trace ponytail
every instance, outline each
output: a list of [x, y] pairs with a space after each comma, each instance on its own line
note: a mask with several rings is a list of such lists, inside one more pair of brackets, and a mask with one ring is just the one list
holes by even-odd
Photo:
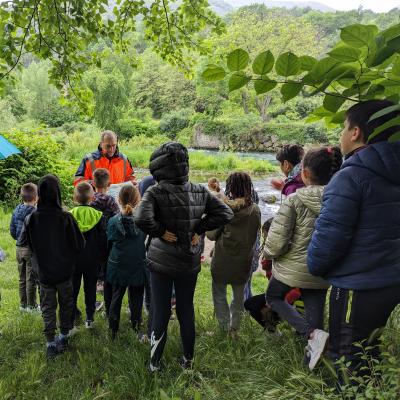
[[128, 215], [132, 215], [135, 209], [138, 205], [141, 199], [139, 191], [137, 187], [132, 185], [127, 185], [122, 187], [119, 193], [119, 202], [122, 208], [124, 214]]
[[336, 146], [328, 146], [309, 150], [304, 157], [303, 162], [303, 169], [309, 169], [311, 182], [316, 185], [326, 185], [335, 173], [340, 169], [343, 159], [343, 157], [340, 148]]

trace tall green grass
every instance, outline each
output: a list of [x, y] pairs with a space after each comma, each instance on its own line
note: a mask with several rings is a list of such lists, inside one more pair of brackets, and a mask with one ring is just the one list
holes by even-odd
[[[113, 342], [109, 338], [105, 321], [97, 314], [95, 330], [89, 332], [82, 328], [78, 334], [72, 338], [70, 350], [55, 360], [47, 362], [44, 355], [44, 340], [41, 316], [24, 314], [18, 311], [17, 269], [14, 256], [14, 244], [8, 234], [10, 213], [0, 210], [0, 246], [6, 250], [8, 258], [4, 263], [0, 263], [0, 289], [2, 293], [0, 308], [0, 329], [2, 333], [0, 340], [0, 399], [27, 400], [47, 399], [56, 400], [77, 399], [150, 400], [154, 399], [217, 400], [309, 400], [370, 399], [394, 400], [399, 398], [400, 388], [399, 378], [400, 340], [397, 312], [385, 332], [384, 347], [387, 353], [384, 357], [382, 380], [374, 379], [355, 396], [349, 388], [342, 397], [335, 392], [331, 375], [323, 365], [312, 374], [302, 366], [304, 344], [287, 325], [282, 325], [282, 336], [266, 335], [248, 316], [244, 317], [239, 339], [232, 340], [219, 333], [213, 314], [210, 269], [205, 265], [200, 273], [195, 295], [196, 321], [197, 330], [195, 364], [193, 371], [183, 371], [178, 364], [181, 351], [178, 321], [170, 321], [169, 335], [164, 357], [164, 370], [156, 375], [149, 374], [147, 367], [149, 359], [149, 347], [140, 343], [129, 328], [128, 317], [123, 307], [120, 336]], [[252, 292], [261, 293], [265, 288], [265, 277], [255, 276]], [[84, 309], [82, 296], [79, 306]]]

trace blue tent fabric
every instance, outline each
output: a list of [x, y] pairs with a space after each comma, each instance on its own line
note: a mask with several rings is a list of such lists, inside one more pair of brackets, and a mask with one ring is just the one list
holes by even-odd
[[2, 136], [0, 134], [0, 160], [5, 159], [11, 155], [16, 154], [20, 154], [21, 152], [20, 150]]

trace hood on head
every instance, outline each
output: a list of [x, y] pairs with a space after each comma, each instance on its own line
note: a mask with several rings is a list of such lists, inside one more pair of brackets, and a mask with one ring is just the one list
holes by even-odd
[[323, 194], [324, 190], [324, 186], [320, 186], [314, 185], [316, 186], [310, 186], [299, 189], [294, 193], [303, 205], [314, 213], [318, 215], [320, 212]]
[[102, 216], [102, 212], [95, 209], [89, 206], [79, 206], [74, 208], [70, 212], [74, 217], [78, 224], [79, 229], [83, 233], [87, 232], [93, 228], [100, 220]]
[[188, 181], [189, 167], [189, 160], [187, 148], [178, 142], [169, 142], [162, 145], [154, 151], [150, 158], [150, 163], [149, 168], [152, 175], [157, 182], [164, 181], [164, 180], [179, 183], [184, 183]]
[[350, 166], [356, 166], [365, 168], [384, 178], [393, 184], [400, 185], [400, 141], [392, 143], [385, 141], [369, 145], [364, 149], [356, 153], [345, 161], [342, 167], [343, 168]]
[[58, 178], [54, 175], [49, 174], [41, 178], [38, 184], [38, 194], [39, 198], [37, 206], [38, 210], [48, 208], [62, 208], [61, 203], [61, 196], [60, 183]]

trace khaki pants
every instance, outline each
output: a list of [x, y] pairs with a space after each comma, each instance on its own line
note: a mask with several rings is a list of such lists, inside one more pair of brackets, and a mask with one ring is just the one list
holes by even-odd
[[32, 265], [32, 253], [28, 247], [16, 246], [16, 257], [18, 265], [19, 277], [19, 286], [20, 306], [25, 308], [28, 307], [33, 308], [37, 306], [36, 300], [37, 280], [36, 274], [33, 270]]

